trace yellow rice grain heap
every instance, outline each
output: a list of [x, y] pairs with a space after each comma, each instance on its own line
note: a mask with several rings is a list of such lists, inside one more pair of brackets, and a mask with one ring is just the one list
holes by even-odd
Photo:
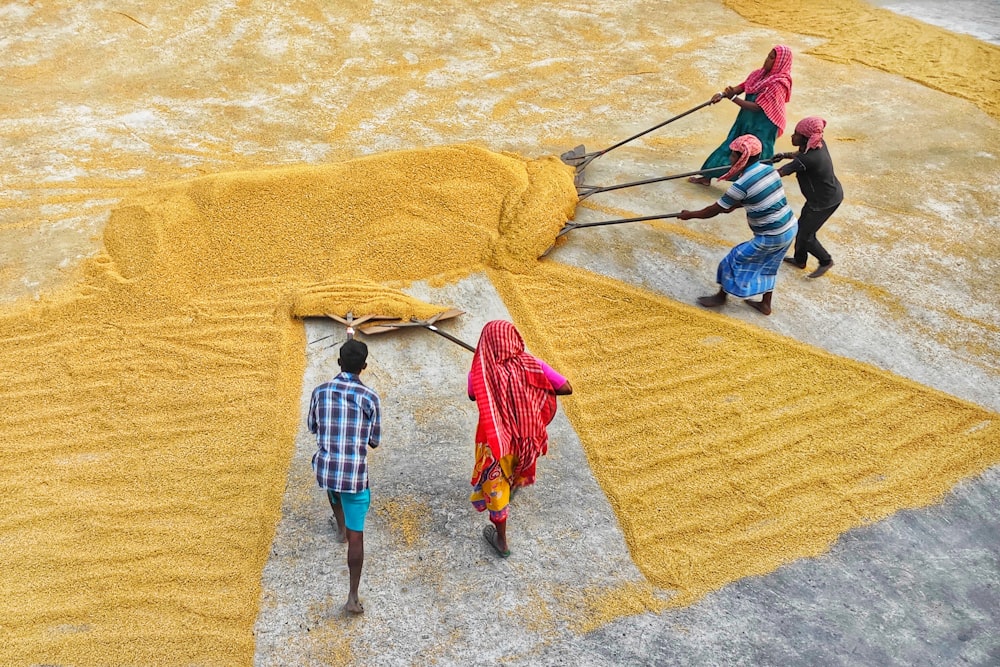
[[[571, 171], [551, 159], [531, 162], [464, 146], [379, 156], [341, 165], [221, 175], [155, 188], [116, 209], [106, 231], [107, 254], [87, 264], [83, 284], [34, 304], [22, 304], [0, 317], [1, 362], [11, 370], [0, 460], [9, 489], [0, 499], [9, 548], [0, 603], [10, 655], [31, 655], [37, 662], [249, 664], [261, 571], [275, 526], [297, 416], [303, 368], [303, 327], [292, 317], [331, 307], [425, 315], [411, 300], [392, 301], [374, 281], [401, 281], [486, 267], [531, 345], [566, 371], [578, 391], [564, 403], [600, 483], [613, 504], [636, 562], [654, 586], [679, 592], [677, 605], [743, 576], [770, 571], [788, 559], [820, 553], [843, 531], [905, 507], [933, 502], [957, 481], [1000, 459], [996, 415], [894, 376], [580, 270], [534, 260], [539, 248], [549, 245], [573, 204]], [[611, 593], [595, 622], [663, 604], [659, 597]]]
[[370, 281], [352, 280], [348, 281], [309, 285], [294, 296], [291, 314], [298, 318], [327, 316], [331, 314], [343, 318], [349, 314], [355, 318], [375, 316], [406, 321], [411, 319], [428, 320], [448, 309], [423, 302], [397, 290]]
[[[105, 231], [105, 253], [84, 265], [84, 282], [34, 303], [22, 302], [0, 315], [0, 364], [7, 370], [0, 460], [5, 491], [0, 497], [6, 563], [0, 576], [0, 664], [250, 664], [263, 567], [276, 524], [298, 413], [305, 344], [302, 324], [292, 317], [323, 308], [423, 317], [441, 310], [378, 285], [476, 270], [493, 257], [508, 267], [533, 263], [565, 221], [575, 201], [571, 170], [554, 159], [531, 161], [465, 146], [381, 155], [344, 164], [218, 175], [170, 184], [141, 193], [114, 211]], [[501, 239], [501, 229], [518, 230]]]
[[[415, 304], [368, 298], [373, 286], [464, 275], [486, 267], [532, 348], [570, 375], [577, 392], [564, 403], [600, 484], [612, 502], [636, 562], [654, 586], [677, 591], [679, 604], [748, 574], [768, 572], [789, 559], [820, 553], [843, 531], [902, 509], [936, 501], [954, 482], [1000, 461], [1000, 424], [993, 413], [885, 373], [586, 272], [535, 261], [574, 209], [572, 172], [553, 158], [531, 161], [466, 146], [379, 155], [342, 164], [231, 173], [178, 182], [143, 191], [115, 210], [104, 233], [105, 254], [84, 264], [82, 283], [33, 303], [19, 303], [0, 314], [0, 363], [6, 372], [0, 451], [4, 564], [0, 577], [0, 664], [251, 664], [262, 567], [272, 539], [298, 414], [305, 340], [294, 315], [325, 307], [410, 309]], [[881, 58], [872, 28], [836, 27], [864, 9], [851, 0], [829, 2], [830, 20], [802, 21], [803, 1], [768, 6], [766, 18], [754, 14], [759, 3], [727, 0], [744, 14], [799, 31], [818, 24], [833, 40], [816, 51], [835, 60], [855, 58], [966, 97], [996, 116], [995, 76], [980, 87], [941, 71], [915, 74], [933, 44]], [[429, 59], [418, 66], [388, 65], [381, 104], [352, 104], [327, 139], [343, 146], [360, 124], [396, 100], [396, 76], [429, 72], [441, 64]], [[661, 604], [658, 592], [639, 585], [602, 594], [580, 628]], [[90, 64], [69, 58], [64, 63], [22, 67], [18, 81], [72, 79]], [[317, 641], [335, 660], [350, 658], [350, 642], [328, 622]], [[226, 143], [198, 148], [228, 166], [247, 163]], [[997, 70], [989, 47], [983, 61], [964, 59], [966, 73]], [[457, 96], [429, 99], [424, 110], [452, 110]], [[495, 120], [520, 111], [516, 99], [492, 107]], [[184, 146], [153, 146], [160, 153], [185, 151]], [[241, 16], [234, 12], [224, 19], [226, 33]], [[162, 55], [142, 42], [144, 58]]]
[[[743, 576], [767, 572], [790, 559], [822, 553], [841, 532], [904, 508], [936, 501], [953, 483], [1000, 460], [1000, 423], [992, 413], [885, 373], [577, 269], [535, 260], [565, 221], [575, 202], [571, 171], [554, 159], [530, 161], [464, 146], [382, 155], [340, 165], [218, 175], [167, 185], [139, 194], [114, 212], [106, 232], [106, 254], [86, 264], [82, 284], [33, 304], [21, 304], [0, 317], [1, 363], [10, 370], [0, 461], [9, 490], [0, 499], [8, 557], [0, 583], [0, 613], [7, 639], [1, 657], [30, 663], [250, 664], [262, 569], [277, 518], [301, 392], [303, 328], [292, 316], [322, 308], [393, 309], [405, 315], [415, 304], [386, 301], [382, 284], [487, 269], [531, 346], [567, 372], [577, 391], [564, 404], [600, 483], [615, 509], [634, 559], [653, 586], [679, 593], [672, 604], [684, 603]], [[580, 628], [664, 604], [662, 596], [626, 590], [608, 592]]]

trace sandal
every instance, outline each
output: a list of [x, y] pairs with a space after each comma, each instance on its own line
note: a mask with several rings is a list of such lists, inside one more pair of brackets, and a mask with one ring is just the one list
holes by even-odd
[[510, 554], [510, 550], [501, 550], [498, 544], [496, 526], [489, 524], [484, 527], [482, 533], [485, 540], [496, 552], [501, 558], [507, 558]]

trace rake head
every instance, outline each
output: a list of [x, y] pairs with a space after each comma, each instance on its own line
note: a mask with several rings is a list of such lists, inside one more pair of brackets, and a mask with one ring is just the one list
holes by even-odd
[[406, 321], [395, 318], [391, 318], [381, 321], [374, 321], [358, 328], [367, 335], [394, 331], [406, 327], [421, 327], [433, 324], [441, 320], [453, 318], [464, 313], [464, 311], [454, 309], [450, 309], [437, 314], [426, 320], [421, 320], [413, 319]]
[[587, 157], [585, 146], [581, 144], [569, 151], [563, 153], [560, 158], [564, 163], [572, 166], [576, 166], [583, 162]]

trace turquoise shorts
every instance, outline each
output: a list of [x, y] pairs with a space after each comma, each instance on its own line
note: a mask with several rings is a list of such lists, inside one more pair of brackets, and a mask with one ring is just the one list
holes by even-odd
[[365, 520], [370, 504], [370, 490], [366, 489], [357, 493], [327, 491], [328, 497], [332, 505], [339, 505], [343, 508], [346, 529], [358, 532], [364, 532]]

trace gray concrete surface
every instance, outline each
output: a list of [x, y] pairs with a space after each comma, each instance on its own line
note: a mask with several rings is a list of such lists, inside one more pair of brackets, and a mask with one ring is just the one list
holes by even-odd
[[[1000, 473], [994, 468], [976, 481], [961, 484], [942, 504], [927, 509], [903, 511], [880, 523], [850, 531], [822, 558], [796, 561], [767, 576], [747, 578], [709, 596], [688, 608], [617, 621], [582, 638], [575, 645], [580, 657], [572, 664], [669, 665], [896, 665], [923, 666], [1000, 664], [1000, 552], [1000, 524], [995, 509], [1000, 499]], [[565, 651], [548, 652], [539, 664], [569, 664]]]
[[[441, 9], [426, 3], [271, 3], [267, 6], [207, 0], [168, 6], [10, 2], [0, 12], [10, 93], [5, 118], [6, 191], [1, 302], [35, 297], [74, 278], [71, 268], [96, 252], [109, 211], [130, 187], [210, 173], [297, 163], [317, 164], [395, 149], [468, 142], [531, 157], [562, 152], [581, 142], [597, 150], [698, 103], [760, 62], [769, 45], [783, 41], [797, 52], [790, 118], [823, 113], [847, 200], [821, 234], [838, 263], [829, 280], [811, 281], [783, 270], [770, 319], [734, 302], [723, 313], [1000, 411], [1000, 315], [992, 289], [1000, 272], [997, 165], [1000, 125], [972, 104], [852, 62], [828, 62], [806, 54], [825, 40], [747, 23], [714, 0], [656, 3], [632, 0], [560, 6], [549, 3], [465, 3]], [[373, 359], [367, 376], [386, 404], [385, 447], [372, 455], [373, 508], [368, 529], [362, 620], [339, 614], [348, 587], [344, 547], [334, 542], [326, 505], [307, 465], [314, 445], [303, 427], [296, 438], [282, 514], [263, 579], [256, 665], [1000, 665], [999, 469], [962, 483], [937, 506], [907, 511], [847, 533], [824, 555], [734, 583], [685, 608], [633, 615], [585, 632], [575, 614], [604, 591], [642, 583], [607, 501], [590, 474], [578, 441], [562, 413], [553, 424], [551, 454], [539, 463], [539, 482], [515, 501], [511, 560], [498, 562], [478, 537], [484, 521], [466, 502], [476, 408], [463, 397], [470, 353], [427, 331], [411, 331], [369, 338]], [[685, 237], [658, 223], [575, 231], [549, 258], [626, 280], [687, 304], [713, 289], [714, 268], [726, 247], [747, 237], [744, 221], [731, 217], [691, 224], [706, 238]], [[721, 139], [736, 113], [719, 104], [603, 157], [587, 168], [587, 183], [603, 185], [692, 170]], [[578, 213], [579, 222], [705, 206], [720, 192], [676, 182], [592, 198]], [[468, 311], [447, 329], [473, 343], [483, 322], [507, 313], [486, 279], [475, 276], [443, 289], [414, 286], [413, 295]], [[310, 346], [301, 413], [312, 387], [336, 372], [335, 353]], [[944, 257], [926, 238], [943, 227], [964, 253]], [[422, 65], [435, 83], [386, 76], [403, 63]], [[913, 191], [912, 173], [933, 174], [944, 186]], [[309, 340], [336, 330], [328, 323], [309, 322]]]
[[[370, 378], [392, 410], [385, 449], [373, 455], [375, 498], [408, 502], [422, 525], [412, 546], [389, 527], [400, 522], [375, 506], [368, 532], [368, 559], [361, 590], [368, 609], [364, 619], [347, 619], [337, 613], [346, 593], [345, 555], [326, 523], [326, 506], [307, 470], [312, 443], [300, 432], [272, 558], [265, 570], [256, 664], [463, 665], [467, 664], [556, 665], [1000, 665], [1000, 510], [1000, 473], [996, 467], [963, 483], [939, 505], [906, 511], [845, 534], [821, 557], [791, 562], [770, 575], [740, 580], [684, 608], [633, 614], [587, 632], [576, 621], [597, 592], [641, 583], [608, 503], [590, 476], [579, 443], [561, 414], [554, 424], [552, 454], [540, 464], [539, 480], [512, 519], [514, 555], [505, 563], [493, 559], [478, 534], [483, 521], [466, 502], [475, 407], [463, 398], [470, 353], [429, 332], [410, 331], [369, 338], [374, 362]], [[894, 76], [824, 63], [824, 81], [812, 76], [799, 90], [800, 105], [854, 86], [891, 95], [895, 101], [857, 111], [836, 109], [839, 136], [856, 136], [873, 126], [883, 131], [868, 144], [832, 144], [848, 199], [822, 233], [838, 267], [820, 281], [783, 268], [775, 295], [775, 314], [766, 318], [734, 299], [722, 313], [847, 358], [856, 359], [1000, 412], [996, 359], [1000, 315], [992, 298], [969, 290], [971, 269], [941, 273], [939, 262], [961, 261], [933, 256], [918, 233], [924, 211], [945, 211], [943, 221], [968, 219], [971, 200], [949, 188], [912, 202], [898, 195], [879, 152], [905, 139], [893, 116], [900, 106], [934, 98], [924, 110], [935, 127], [960, 114], [993, 129], [964, 104]], [[640, 286], [685, 303], [714, 290], [714, 268], [728, 247], [749, 236], [741, 214], [688, 224], [694, 235], [680, 234], [670, 223], [634, 224], [576, 230], [545, 260], [572, 264]], [[723, 190], [673, 182], [596, 196], [576, 210], [580, 222], [701, 207], [713, 201]], [[639, 145], [607, 154], [586, 168], [587, 184], [611, 184], [689, 170], [702, 156], [680, 151], [666, 153]], [[413, 296], [468, 311], [447, 329], [473, 343], [483, 322], [507, 314], [488, 281], [478, 276], [439, 290], [415, 285]], [[912, 148], [912, 169], [963, 160], [961, 149], [943, 159], [938, 146]], [[914, 225], [916, 230], [894, 245], [859, 234], [881, 224]], [[335, 368], [333, 358], [312, 350], [303, 395]], [[688, 125], [671, 126], [668, 135], [699, 135], [713, 119], [707, 115]], [[416, 482], [415, 468], [429, 461], [438, 473]], [[992, 240], [980, 259], [988, 271], [997, 263]], [[803, 200], [791, 180], [786, 191], [797, 212]], [[993, 355], [980, 356], [964, 340], [977, 341]], [[978, 224], [995, 231], [996, 220], [976, 218]], [[314, 639], [317, 630], [340, 641]]]
[[[470, 352], [428, 331], [415, 329], [366, 337], [372, 355], [366, 381], [381, 392], [386, 410], [384, 446], [371, 455], [373, 506], [366, 532], [366, 563], [362, 583], [365, 617], [349, 619], [341, 610], [347, 588], [346, 547], [335, 542], [325, 498], [317, 488], [308, 464], [315, 445], [303, 426], [297, 438], [281, 520], [263, 579], [264, 595], [257, 630], [257, 666], [299, 664], [438, 665], [992, 665], [1000, 660], [1000, 517], [1000, 470], [961, 484], [941, 505], [900, 513], [883, 522], [849, 531], [826, 555], [792, 562], [770, 575], [743, 579], [687, 607], [627, 616], [586, 633], [578, 623], [588, 597], [624, 584], [642, 584], [610, 507], [590, 473], [577, 438], [560, 412], [553, 425], [551, 454], [539, 462], [539, 483], [518, 497], [511, 511], [511, 559], [497, 560], [478, 536], [484, 521], [467, 502], [475, 407], [463, 397]], [[450, 332], [473, 344], [484, 321], [508, 315], [485, 276], [477, 275], [440, 290], [418, 285], [410, 293], [429, 302], [458, 306], [468, 313], [447, 326]], [[343, 333], [325, 321], [308, 321], [309, 341], [334, 332], [335, 338], [310, 346], [302, 399], [304, 415], [311, 388], [337, 371], [335, 348], [324, 347]], [[678, 280], [690, 292], [697, 280]], [[597, 255], [585, 259], [600, 265]]]
[[[303, 424], [297, 437], [282, 513], [270, 558], [263, 574], [263, 602], [256, 628], [258, 665], [334, 665], [328, 643], [314, 640], [313, 632], [346, 631], [358, 665], [432, 664], [498, 664], [513, 658], [531, 663], [546, 646], [573, 644], [578, 637], [571, 611], [584, 606], [589, 592], [643, 580], [630, 558], [611, 508], [592, 476], [578, 440], [561, 411], [550, 428], [550, 453], [539, 461], [537, 484], [519, 494], [512, 505], [508, 536], [513, 555], [500, 561], [480, 537], [488, 518], [475, 512], [469, 502], [476, 406], [464, 396], [471, 352], [429, 331], [412, 329], [364, 337], [370, 351], [369, 366], [361, 378], [381, 394], [383, 405], [383, 445], [369, 455], [373, 502], [365, 532], [366, 559], [360, 594], [367, 610], [362, 618], [347, 618], [341, 610], [347, 594], [346, 546], [335, 541], [327, 499], [317, 487], [309, 464], [316, 443]], [[488, 280], [480, 274], [443, 289], [416, 288], [413, 295], [433, 303], [452, 305], [467, 311], [448, 331], [474, 345], [486, 320], [510, 317]], [[319, 320], [307, 321], [308, 340], [335, 333], [334, 338], [310, 346], [302, 397], [303, 415], [313, 387], [338, 372], [335, 346], [345, 339], [342, 326]]]

